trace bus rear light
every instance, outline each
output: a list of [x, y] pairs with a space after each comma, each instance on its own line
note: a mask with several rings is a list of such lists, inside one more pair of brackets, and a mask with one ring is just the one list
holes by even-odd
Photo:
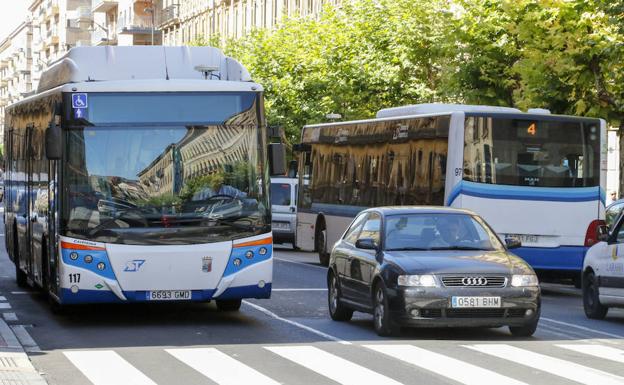
[[593, 220], [589, 225], [587, 230], [585, 240], [585, 244], [584, 242], [585, 247], [590, 247], [599, 242], [599, 228], [606, 225], [605, 220]]

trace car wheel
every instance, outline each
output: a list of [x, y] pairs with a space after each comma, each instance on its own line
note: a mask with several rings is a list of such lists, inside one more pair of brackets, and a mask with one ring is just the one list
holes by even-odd
[[608, 311], [608, 308], [600, 303], [599, 294], [599, 290], [596, 277], [593, 272], [590, 271], [584, 276], [582, 288], [584, 310], [587, 317], [591, 319], [604, 319]]
[[324, 266], [328, 266], [329, 264], [330, 255], [327, 251], [327, 231], [324, 225], [322, 225], [317, 234], [317, 248], [319, 256], [319, 263]]
[[218, 310], [228, 312], [238, 311], [241, 307], [242, 301], [241, 299], [234, 299], [230, 300], [216, 300], [216, 305], [218, 309]]
[[331, 272], [328, 282], [328, 305], [330, 316], [334, 321], [347, 321], [351, 320], [354, 311], [341, 304], [340, 299], [340, 290], [337, 277]]
[[374, 294], [374, 308], [373, 312], [374, 320], [374, 326], [376, 333], [380, 336], [394, 336], [399, 334], [400, 328], [391, 318], [386, 288], [381, 280], [375, 287]]

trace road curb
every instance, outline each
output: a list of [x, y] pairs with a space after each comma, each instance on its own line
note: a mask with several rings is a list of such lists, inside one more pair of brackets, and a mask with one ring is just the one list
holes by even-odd
[[46, 381], [34, 367], [15, 333], [4, 320], [0, 317], [0, 336], [7, 345], [0, 348], [0, 385], [47, 385]]

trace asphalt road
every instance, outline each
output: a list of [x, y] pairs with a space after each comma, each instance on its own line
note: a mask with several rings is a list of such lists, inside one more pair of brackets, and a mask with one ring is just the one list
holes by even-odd
[[513, 338], [506, 329], [444, 329], [406, 330], [400, 338], [381, 338], [374, 333], [371, 316], [357, 313], [350, 323], [338, 323], [330, 320], [327, 313], [325, 282], [326, 269], [314, 263], [314, 255], [278, 248], [276, 252], [273, 293], [271, 300], [247, 300], [238, 313], [222, 313], [212, 304], [165, 304], [134, 306], [90, 306], [78, 308], [63, 316], [52, 315], [43, 295], [35, 291], [19, 289], [15, 284], [13, 266], [4, 251], [0, 252], [0, 295], [5, 296], [12, 309], [2, 309], [4, 317], [27, 345], [32, 362], [50, 384], [60, 385], [241, 384], [458, 384], [561, 384], [580, 383], [601, 385], [624, 383], [624, 310], [614, 310], [605, 321], [588, 320], [584, 317], [579, 291], [569, 287], [547, 286], [544, 290], [542, 318], [535, 337], [524, 339]]

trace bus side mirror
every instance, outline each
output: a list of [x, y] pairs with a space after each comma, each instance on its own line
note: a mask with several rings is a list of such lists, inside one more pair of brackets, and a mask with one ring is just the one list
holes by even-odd
[[288, 174], [287, 174], [289, 178], [296, 178], [297, 176], [298, 166], [298, 162], [295, 160], [291, 160], [293, 161], [290, 161], [288, 170]]
[[609, 237], [609, 229], [607, 225], [600, 225], [597, 230], [597, 238], [599, 242], [604, 242], [608, 241]]
[[52, 121], [46, 130], [45, 135], [45, 141], [46, 157], [50, 160], [60, 160], [62, 155], [61, 150], [61, 126]]
[[286, 171], [285, 168], [285, 151], [283, 143], [270, 143], [268, 147], [269, 162], [270, 170], [270, 175], [284, 175]]

